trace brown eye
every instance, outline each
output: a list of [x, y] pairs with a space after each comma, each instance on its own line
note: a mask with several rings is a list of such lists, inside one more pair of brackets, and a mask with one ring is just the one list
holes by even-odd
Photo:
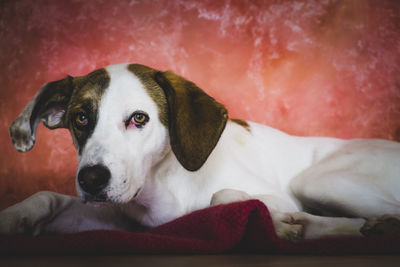
[[87, 118], [85, 113], [81, 112], [77, 114], [75, 118], [75, 122], [78, 127], [83, 127], [87, 125], [89, 121], [88, 118]]
[[136, 123], [142, 123], [146, 121], [146, 115], [142, 113], [136, 113], [135, 115], [134, 113], [133, 119], [134, 119]]
[[126, 128], [127, 128], [131, 126], [135, 126], [138, 128], [142, 128], [149, 120], [149, 119], [148, 115], [144, 112], [140, 111], [135, 111], [125, 122], [125, 124]]

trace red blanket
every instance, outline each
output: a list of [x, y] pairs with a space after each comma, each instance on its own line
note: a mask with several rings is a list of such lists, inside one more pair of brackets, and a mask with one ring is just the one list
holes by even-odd
[[70, 234], [34, 237], [18, 236], [0, 236], [0, 254], [5, 255], [17, 254], [22, 255], [88, 254], [141, 253], [180, 253], [193, 254], [245, 252], [299, 254], [384, 254], [400, 253], [400, 237], [331, 238], [327, 239], [302, 241], [297, 243], [292, 243], [280, 240], [275, 234], [268, 210], [263, 203], [255, 200], [212, 207], [197, 211], [155, 228], [141, 232], [99, 231], [92, 231]]

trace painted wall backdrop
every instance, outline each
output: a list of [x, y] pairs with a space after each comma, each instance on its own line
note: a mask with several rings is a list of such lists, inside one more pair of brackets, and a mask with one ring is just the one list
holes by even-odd
[[77, 162], [70, 134], [64, 129], [51, 131], [40, 126], [36, 145], [32, 151], [24, 154], [15, 151], [9, 139], [8, 128], [10, 124], [36, 92], [45, 82], [62, 78], [68, 75], [82, 75], [105, 65], [126, 62], [140, 63], [164, 70], [170, 69], [191, 80], [228, 107], [231, 116], [267, 124], [296, 135], [331, 136], [343, 138], [369, 137], [400, 140], [400, 1], [350, 0], [268, 1], [225, 0], [216, 1], [114, 0], [68, 0], [64, 1], [28, 0], [1, 0], [0, 8], [0, 209], [13, 204], [40, 190], [49, 190], [75, 195], [74, 179]]

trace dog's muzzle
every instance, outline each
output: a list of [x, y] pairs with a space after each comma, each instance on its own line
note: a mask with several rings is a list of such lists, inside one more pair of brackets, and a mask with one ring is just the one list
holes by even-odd
[[100, 165], [88, 166], [81, 169], [78, 174], [78, 181], [79, 185], [84, 192], [90, 195], [89, 199], [95, 197], [102, 198], [101, 195], [103, 189], [108, 185], [111, 175], [111, 174], [108, 168], [104, 166], [99, 164]]

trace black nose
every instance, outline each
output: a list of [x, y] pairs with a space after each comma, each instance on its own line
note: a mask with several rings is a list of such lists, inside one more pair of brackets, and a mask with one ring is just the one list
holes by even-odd
[[78, 178], [78, 182], [81, 188], [86, 192], [90, 194], [95, 195], [101, 192], [107, 185], [111, 176], [110, 172], [106, 166], [100, 165], [96, 165], [92, 166], [87, 166], [83, 168], [79, 171]]

